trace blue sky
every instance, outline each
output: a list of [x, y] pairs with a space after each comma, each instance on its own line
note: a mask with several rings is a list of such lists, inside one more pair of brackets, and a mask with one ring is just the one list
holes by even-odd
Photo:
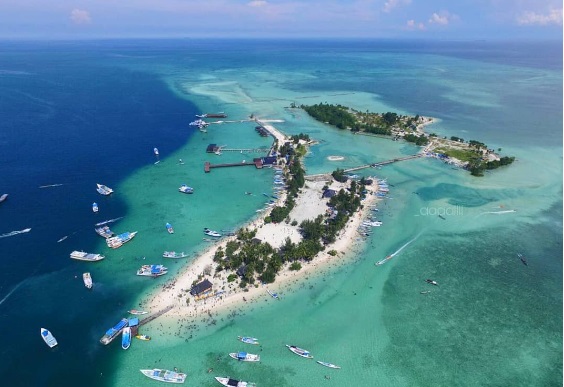
[[338, 37], [456, 39], [507, 39], [511, 38], [562, 39], [562, 0], [199, 0], [0, 0], [0, 38], [63, 39], [150, 37], [303, 37], [312, 38]]

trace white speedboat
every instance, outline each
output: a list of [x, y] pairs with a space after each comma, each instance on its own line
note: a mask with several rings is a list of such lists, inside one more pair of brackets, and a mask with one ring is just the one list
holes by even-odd
[[174, 232], [174, 230], [171, 224], [167, 222], [165, 226], [169, 234], [173, 234]]
[[147, 314], [150, 312], [134, 309], [130, 310], [127, 312], [134, 315], [142, 315]]
[[95, 201], [92, 205], [92, 211], [95, 213], [97, 213], [99, 210], [98, 206], [96, 202]]
[[97, 184], [97, 192], [103, 195], [109, 195], [114, 192], [113, 191], [112, 189], [102, 184]]
[[166, 251], [163, 253], [163, 257], [166, 258], [184, 258], [188, 256], [188, 254], [183, 252], [179, 253], [172, 251]]
[[192, 194], [194, 190], [193, 189], [193, 188], [186, 185], [187, 184], [182, 184], [179, 188], [179, 192], [181, 192], [187, 194]]
[[425, 282], [427, 282], [429, 284], [433, 285], [438, 286], [438, 283], [435, 281], [430, 279], [426, 279]]
[[137, 271], [137, 275], [140, 276], [144, 276], [157, 277], [162, 275], [167, 274], [167, 268], [162, 265], [158, 265], [152, 264], [154, 265], [144, 265]]
[[88, 272], [84, 272], [86, 273], [83, 273], [83, 281], [86, 288], [91, 289], [93, 286], [93, 282], [91, 276], [92, 275]]
[[204, 234], [209, 235], [207, 236], [217, 237], [221, 237], [222, 235], [222, 234], [216, 231], [208, 229], [209, 228], [204, 228]]
[[299, 356], [306, 358], [312, 359], [313, 357], [307, 350], [291, 345], [286, 345], [287, 348], [294, 353]]
[[0, 203], [6, 200], [8, 196], [9, 195], [5, 193], [1, 195], [0, 198]]
[[257, 338], [251, 337], [238, 336], [238, 340], [239, 340], [244, 343], [256, 345], [260, 344]]
[[51, 348], [52, 348], [58, 344], [57, 340], [55, 338], [50, 331], [44, 328], [41, 328], [41, 335], [46, 344]]
[[252, 354], [245, 352], [238, 352], [236, 353], [229, 353], [229, 356], [234, 359], [241, 361], [250, 362], [256, 362], [260, 361], [260, 355]]
[[392, 255], [388, 255], [387, 257], [377, 262], [376, 261], [376, 265], [382, 265], [386, 263], [388, 261], [394, 257]]
[[226, 377], [215, 377], [216, 380], [221, 384], [228, 387], [252, 387], [256, 385], [253, 383], [238, 380]]
[[153, 149], [155, 155], [158, 156], [159, 155], [159, 151], [158, 148], [155, 147], [154, 150]]
[[179, 373], [175, 371], [159, 369], [154, 369], [150, 370], [146, 369], [142, 369], [139, 371], [146, 376], [150, 378], [158, 381], [171, 383], [175, 383], [179, 384], [184, 383], [187, 375], [183, 373]]
[[102, 254], [87, 253], [83, 251], [74, 251], [70, 253], [70, 258], [78, 260], [87, 261], [92, 262], [99, 261], [105, 258]]
[[333, 364], [331, 363], [326, 362], [322, 361], [317, 361], [317, 363], [326, 367], [335, 369], [339, 369], [342, 367]]
[[125, 351], [126, 350], [130, 347], [131, 341], [131, 327], [127, 326], [123, 328], [122, 333], [122, 347]]

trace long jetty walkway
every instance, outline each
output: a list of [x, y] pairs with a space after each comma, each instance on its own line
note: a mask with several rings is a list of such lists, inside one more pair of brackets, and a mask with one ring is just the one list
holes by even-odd
[[[372, 168], [386, 165], [391, 164], [396, 162], [408, 160], [422, 157], [424, 155], [420, 152], [419, 154], [398, 158], [393, 159], [375, 163], [367, 164], [356, 167], [345, 169], [344, 172], [347, 173], [363, 169], [372, 167]], [[331, 174], [327, 173], [323, 174], [308, 175], [304, 178], [309, 181], [323, 181], [331, 178]]]
[[[269, 148], [251, 148], [247, 149], [243, 148], [228, 148], [218, 147], [218, 152], [231, 151], [237, 151], [241, 153], [249, 153], [253, 152], [260, 153], [264, 152], [268, 156], [273, 155], [276, 149], [276, 144], [282, 144], [286, 141], [288, 137], [268, 123], [279, 122], [283, 122], [285, 121], [276, 119], [272, 120], [261, 120], [257, 118], [253, 119], [234, 121], [225, 121], [209, 122], [212, 123], [218, 123], [241, 122], [254, 121], [270, 134], [274, 140], [272, 146]], [[212, 164], [206, 161], [204, 164], [204, 172], [209, 173], [214, 168], [228, 167], [253, 165], [258, 169], [262, 168], [262, 161], [254, 161], [252, 162], [229, 163], [221, 164]]]
[[176, 306], [174, 305], [170, 305], [165, 308], [152, 315], [149, 316], [139, 321], [139, 326], [146, 324], [152, 321], [166, 313], [171, 310]]

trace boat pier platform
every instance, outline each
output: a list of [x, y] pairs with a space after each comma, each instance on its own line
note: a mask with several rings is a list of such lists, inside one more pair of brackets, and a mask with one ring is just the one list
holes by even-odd
[[171, 310], [176, 306], [174, 305], [170, 305], [154, 314], [147, 317], [139, 321], [139, 326], [146, 324], [152, 321], [166, 313]]
[[258, 169], [260, 169], [264, 166], [261, 159], [256, 159], [252, 161], [254, 162], [247, 162], [245, 161], [237, 163], [212, 164], [209, 162], [205, 162], [204, 165], [204, 171], [205, 173], [209, 173], [213, 168], [234, 167], [239, 166], [254, 166]]

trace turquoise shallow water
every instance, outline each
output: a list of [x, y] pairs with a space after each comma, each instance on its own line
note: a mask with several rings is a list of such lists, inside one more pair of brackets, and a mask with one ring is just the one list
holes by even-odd
[[[514, 165], [477, 179], [434, 160], [413, 160], [360, 174], [378, 174], [394, 186], [389, 199], [381, 204], [380, 218], [385, 222], [365, 245], [358, 245], [350, 262], [324, 269], [322, 273], [282, 290], [283, 302], [273, 302], [266, 295], [236, 315], [221, 315], [192, 326], [148, 326], [155, 338], [170, 330], [177, 332], [123, 356], [114, 384], [125, 385], [138, 367], [153, 365], [182, 365], [195, 385], [214, 385], [211, 375], [228, 375], [271, 386], [318, 385], [322, 384], [391, 386], [434, 385], [557, 385], [561, 377], [561, 245], [561, 178], [561, 148], [535, 143], [520, 130], [528, 124], [523, 122], [509, 135], [494, 129], [500, 116], [508, 116], [519, 109], [512, 102], [536, 93], [560, 76], [551, 71], [470, 61], [446, 56], [380, 53], [367, 51], [331, 56], [334, 65], [301, 52], [291, 61], [239, 62], [200, 68], [192, 62], [171, 69], [158, 66], [148, 70], [160, 72], [173, 92], [197, 104], [204, 111], [227, 111], [231, 117], [242, 118], [252, 114], [285, 121], [274, 125], [288, 134], [307, 133], [319, 142], [305, 159], [308, 173], [320, 173], [416, 153], [418, 149], [410, 145], [346, 133], [315, 122], [301, 110], [287, 108], [292, 103], [340, 103], [362, 109], [430, 115], [441, 119], [427, 130], [443, 135], [461, 135], [481, 139], [519, 158]], [[192, 224], [231, 228], [250, 217], [261, 201], [241, 196], [242, 191], [267, 191], [270, 172], [241, 168], [203, 174], [193, 171], [191, 179], [200, 191], [188, 203], [154, 204], [181, 216], [175, 221], [192, 231]], [[201, 154], [205, 142], [252, 147], [262, 144], [248, 124], [225, 124], [193, 138], [182, 151], [170, 156], [190, 159], [190, 170], [197, 171], [210, 156]], [[406, 105], [391, 106], [373, 87], [390, 82], [395, 76], [415, 83], [410, 87], [442, 99], [442, 105], [426, 111], [431, 101], [423, 102], [417, 111], [410, 110], [419, 96], [403, 94], [409, 87], [384, 93], [406, 97]], [[228, 352], [246, 349], [234, 339], [240, 334], [260, 337], [261, 364], [237, 364], [226, 356]], [[293, 344], [309, 349], [316, 358], [343, 366], [336, 372], [290, 354], [284, 344]], [[151, 167], [131, 179], [131, 187], [153, 179], [163, 179], [163, 172]], [[555, 113], [544, 128], [548, 136], [557, 136], [561, 119]], [[416, 238], [383, 267], [373, 264]], [[500, 75], [514, 86], [511, 90], [489, 82]], [[190, 231], [184, 236], [194, 250], [202, 246]], [[519, 251], [529, 256], [529, 266], [524, 266], [516, 256]], [[403, 65], [392, 69], [381, 63], [399, 59]], [[238, 161], [242, 155], [220, 155], [222, 161]], [[432, 288], [423, 280], [434, 277], [441, 286]], [[177, 167], [161, 163], [173, 176], [178, 174]], [[343, 161], [328, 161], [329, 154], [346, 156]], [[540, 74], [537, 82], [522, 78]], [[135, 382], [150, 384], [138, 375]], [[444, 221], [437, 214], [447, 214]]]
[[[114, 112], [106, 122], [86, 109], [78, 119], [94, 121], [91, 130], [97, 134], [102, 121], [123, 140], [119, 151], [106, 152], [107, 164], [94, 160], [80, 172], [68, 172], [77, 187], [90, 172], [115, 189], [114, 197], [98, 199], [103, 219], [126, 216], [111, 226], [116, 231], [139, 231], [133, 242], [111, 252], [97, 236], [68, 237], [73, 246], [107, 253], [107, 260], [91, 268], [96, 287], [89, 295], [70, 291], [83, 267], [70, 266], [28, 277], [0, 306], [12, 306], [33, 295], [42, 321], [55, 328], [73, 327], [76, 351], [87, 355], [91, 385], [155, 385], [137, 371], [144, 367], [180, 368], [188, 373], [188, 385], [215, 386], [214, 376], [224, 375], [256, 382], [258, 386], [355, 386], [502, 385], [535, 386], [562, 385], [562, 73], [551, 57], [554, 47], [532, 59], [528, 45], [462, 44], [434, 44], [423, 47], [404, 42], [215, 42], [189, 41], [137, 42], [104, 45], [90, 66], [131, 82], [129, 98], [136, 121], [127, 125]], [[102, 348], [97, 339], [125, 313], [159, 289], [209, 244], [203, 241], [202, 228], [233, 229], [253, 218], [266, 201], [261, 192], [272, 192], [272, 170], [241, 167], [203, 171], [203, 163], [250, 161], [256, 154], [225, 151], [221, 156], [204, 153], [210, 142], [235, 148], [268, 147], [272, 142], [255, 134], [253, 123], [241, 122], [210, 126], [205, 134], [187, 125], [194, 113], [223, 111], [236, 121], [252, 115], [285, 121], [273, 124], [287, 134], [307, 133], [318, 142], [306, 158], [307, 173], [314, 174], [417, 153], [418, 148], [401, 142], [352, 135], [313, 121], [302, 110], [288, 108], [291, 103], [338, 103], [364, 110], [428, 115], [440, 119], [427, 131], [479, 140], [518, 159], [513, 165], [477, 178], [433, 159], [417, 159], [359, 172], [387, 178], [392, 196], [381, 203], [378, 218], [384, 222], [365, 243], [357, 243], [346, 261], [333, 264], [291, 286], [277, 289], [284, 297], [278, 302], [266, 295], [234, 314], [208, 316], [195, 322], [156, 320], [142, 329], [154, 339], [149, 342], [135, 341], [127, 352], [115, 344]], [[82, 372], [65, 334], [59, 333], [61, 351], [39, 355], [54, 375], [42, 384], [67, 385], [66, 367]], [[90, 228], [93, 221], [72, 219], [52, 225], [39, 216], [53, 241], [73, 230]], [[165, 263], [171, 270], [167, 276], [153, 280], [133, 275], [144, 263]], [[340, 365], [342, 370], [331, 370], [288, 352], [285, 343], [307, 348], [316, 358]], [[242, 364], [228, 358], [227, 353], [245, 349], [262, 355], [261, 364]], [[165, 261], [160, 257], [165, 249], [190, 253], [187, 260]], [[23, 308], [3, 312], [11, 323], [33, 317]], [[260, 337], [260, 347], [244, 347], [235, 339], [239, 334]], [[24, 367], [25, 354], [11, 352], [12, 364]], [[67, 255], [70, 244], [52, 251], [61, 263]], [[178, 187], [184, 183], [196, 188], [194, 195], [179, 194]], [[114, 175], [134, 157], [135, 161], [119, 179]], [[381, 267], [373, 264], [396, 251], [395, 257]], [[79, 65], [84, 62], [79, 50], [68, 55]], [[509, 49], [512, 59], [502, 61], [496, 53]], [[153, 146], [160, 149], [160, 164], [154, 164]], [[53, 197], [53, 207], [64, 206], [65, 198]], [[90, 204], [89, 190], [75, 195]], [[526, 254], [529, 266], [522, 265], [516, 253]], [[165, 222], [173, 224], [176, 233], [167, 235]], [[438, 288], [424, 283], [427, 277], [438, 281]], [[93, 100], [103, 100], [109, 94], [98, 91]], [[328, 161], [330, 155], [344, 155], [343, 161]], [[74, 299], [73, 312], [61, 313]], [[144, 87], [133, 88], [136, 78]], [[51, 175], [44, 181], [60, 181]]]

